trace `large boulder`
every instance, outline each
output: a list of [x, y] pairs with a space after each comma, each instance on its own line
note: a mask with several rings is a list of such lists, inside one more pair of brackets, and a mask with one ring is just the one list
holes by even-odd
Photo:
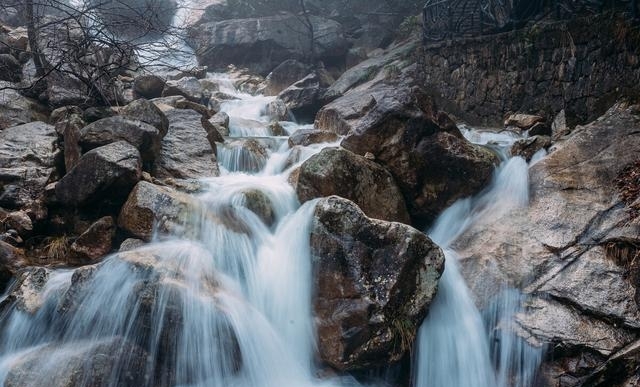
[[86, 126], [80, 131], [80, 144], [84, 152], [88, 151], [101, 146], [124, 140], [138, 149], [144, 162], [153, 162], [158, 156], [160, 152], [162, 135], [159, 130], [155, 127], [147, 123], [118, 116], [114, 116], [101, 119]]
[[[637, 162], [640, 146], [638, 108], [617, 105], [591, 124], [578, 128], [555, 144], [551, 153], [530, 168], [531, 203], [528, 208], [487, 217], [483, 222], [467, 231], [455, 245], [460, 254], [463, 272], [479, 304], [486, 304], [499, 290], [499, 283], [519, 287], [532, 296], [526, 311], [518, 316], [521, 334], [531, 342], [559, 349], [554, 355], [555, 360], [545, 363], [543, 367], [549, 384], [552, 380], [567, 379], [567, 386], [577, 386], [590, 374], [602, 375], [607, 358], [617, 358], [625, 365], [636, 364], [617, 356], [634, 341], [640, 328], [639, 287], [640, 271], [635, 259], [640, 251], [640, 222], [626, 206], [637, 202]], [[618, 368], [617, 381], [635, 377], [622, 365]], [[572, 367], [586, 358], [593, 359], [579, 367]], [[631, 163], [630, 175], [620, 174]], [[592, 384], [605, 387], [613, 384]], [[623, 183], [622, 193], [617, 191]]]
[[278, 95], [278, 99], [283, 101], [290, 112], [295, 116], [297, 120], [308, 121], [313, 121], [318, 111], [323, 105], [322, 97], [333, 80], [329, 78], [325, 71], [321, 70], [317, 70], [285, 89]]
[[0, 132], [0, 206], [11, 209], [27, 207], [43, 196], [45, 186], [57, 175], [57, 167], [60, 157], [60, 152], [56, 145], [58, 137], [54, 127], [41, 122], [34, 122], [5, 129]]
[[423, 225], [435, 219], [438, 214], [458, 199], [479, 192], [491, 178], [497, 159], [493, 153], [482, 147], [474, 145], [464, 139], [455, 125], [447, 115], [438, 111], [432, 100], [419, 90], [401, 87], [380, 85], [371, 89], [356, 89], [322, 108], [316, 118], [316, 127], [346, 135], [340, 146], [360, 155], [372, 154], [378, 163], [390, 171], [402, 191], [412, 219], [419, 225]]
[[[206, 384], [209, 375], [175, 372], [197, 364], [202, 370], [217, 367], [230, 376], [238, 371], [242, 361], [234, 331], [227, 317], [226, 302], [234, 302], [232, 308], [243, 308], [249, 313], [253, 312], [242, 300], [220, 295], [224, 292], [210, 252], [197, 243], [186, 241], [159, 243], [117, 254], [96, 265], [84, 266], [73, 271], [44, 268], [28, 268], [21, 272], [0, 303], [0, 311], [7, 320], [19, 318], [21, 324], [14, 326], [8, 349], [12, 361], [5, 363], [4, 385], [33, 387], [40, 386], [66, 387], [77, 386], [155, 386], [162, 387], [185, 385], [189, 382]], [[184, 341], [195, 337], [192, 346], [197, 356], [183, 357]], [[187, 312], [194, 306], [199, 310], [197, 317]], [[199, 324], [203, 329], [193, 331], [194, 324]]]
[[337, 148], [326, 148], [303, 163], [300, 169], [296, 190], [299, 199], [302, 203], [315, 198], [336, 195], [351, 200], [359, 206], [366, 215], [373, 218], [410, 224], [410, 219], [401, 193], [390, 173], [377, 164], [363, 157], [346, 150]]
[[[199, 25], [191, 30], [192, 39], [199, 63], [206, 65], [213, 69], [220, 69], [232, 64], [243, 67], [247, 67], [255, 72], [266, 75], [282, 62], [288, 59], [302, 60], [309, 56], [310, 40], [304, 20], [296, 15], [286, 13], [275, 16], [207, 22]], [[315, 16], [310, 16], [315, 38], [316, 59], [321, 60], [328, 65], [344, 62], [344, 57], [348, 49], [348, 43], [344, 37], [341, 25], [335, 21]]]
[[169, 188], [155, 185], [141, 180], [134, 188], [121, 210], [118, 219], [118, 226], [131, 235], [144, 240], [149, 241], [155, 232], [177, 235], [183, 233], [184, 228], [188, 215], [198, 208], [198, 202], [189, 196]]
[[176, 81], [167, 81], [162, 94], [163, 97], [175, 96], [182, 96], [192, 102], [206, 105], [211, 95], [209, 91], [205, 89], [197, 78], [193, 77], [186, 77]]
[[308, 67], [299, 61], [294, 59], [288, 59], [272, 70], [265, 79], [265, 86], [263, 92], [264, 95], [271, 96], [275, 96], [299, 80], [305, 77], [308, 73]]
[[135, 78], [133, 85], [133, 91], [136, 95], [144, 98], [151, 99], [161, 97], [163, 91], [165, 86], [166, 81], [162, 78], [156, 75], [146, 74], [148, 75], [141, 75]]
[[139, 99], [134, 101], [133, 101], [120, 110], [120, 115], [130, 119], [144, 122], [153, 126], [159, 131], [161, 136], [164, 137], [168, 130], [169, 123], [164, 113], [151, 101], [144, 99]]
[[[124, 354], [114, 351], [123, 358], [111, 367], [113, 371], [140, 376], [144, 380], [135, 386], [149, 385], [163, 387], [182, 385], [189, 383], [206, 384], [208, 374], [176, 372], [176, 369], [184, 370], [195, 364], [202, 369], [217, 367], [231, 377], [240, 368], [242, 359], [234, 330], [228, 319], [225, 303], [229, 296], [221, 295], [226, 291], [220, 285], [220, 278], [212, 262], [214, 258], [196, 242], [175, 241], [155, 244], [133, 250], [120, 252], [99, 264], [76, 269], [67, 289], [57, 302], [56, 316], [62, 316], [64, 324], [54, 334], [73, 339], [77, 337], [121, 337], [126, 341], [135, 343], [147, 352], [144, 366], [132, 361]], [[195, 352], [185, 360], [183, 356], [185, 340], [195, 339], [189, 345]], [[245, 307], [240, 299], [235, 299], [233, 308]], [[191, 315], [188, 310], [197, 307], [198, 316]], [[115, 385], [130, 386], [124, 382], [113, 381]], [[203, 329], [192, 330], [196, 323]], [[72, 341], [77, 347], [83, 342]]]
[[0, 130], [10, 127], [19, 125], [35, 121], [47, 121], [47, 108], [38, 103], [37, 101], [26, 97], [16, 91], [13, 87], [17, 88], [18, 86], [8, 82], [0, 81], [0, 88], [4, 89], [0, 95]]
[[[56, 343], [33, 348], [14, 360], [8, 370], [3, 384], [8, 387], [35, 387], [39, 386], [64, 387], [86, 385], [97, 386], [113, 384], [124, 387], [135, 387], [143, 385], [146, 381], [145, 372], [139, 372], [146, 368], [148, 354], [139, 347], [118, 337], [99, 340], [79, 342], [66, 345]], [[61, 361], [51, 361], [57, 358]]]
[[333, 196], [317, 202], [312, 224], [311, 239], [311, 254], [314, 264], [316, 296], [314, 304], [317, 321], [319, 354], [323, 361], [340, 370], [353, 370], [384, 366], [399, 360], [411, 347], [418, 327], [421, 323], [436, 292], [439, 278], [444, 268], [444, 257], [442, 251], [424, 234], [404, 224], [369, 219], [353, 202]]
[[124, 199], [133, 187], [141, 178], [141, 159], [140, 154], [134, 146], [124, 141], [118, 141], [92, 150], [83, 155], [76, 166], [63, 177], [55, 186], [55, 196], [60, 203], [71, 206], [82, 206], [90, 204], [96, 200], [107, 199], [116, 203]]
[[[323, 98], [326, 101], [331, 101], [344, 95], [349, 91], [361, 85], [364, 88], [374, 83], [380, 82], [387, 75], [388, 69], [396, 69], [400, 71], [407, 66], [406, 58], [411, 56], [417, 49], [418, 41], [411, 41], [406, 43], [396, 45], [381, 54], [365, 60], [350, 68], [346, 71], [327, 89]], [[409, 81], [412, 77], [406, 77]]]
[[162, 179], [198, 179], [196, 178], [219, 176], [219, 171], [215, 151], [207, 138], [208, 134], [202, 123], [202, 117], [198, 112], [188, 109], [175, 109], [165, 113], [169, 121], [169, 130], [162, 142], [160, 154], [156, 161], [153, 176]]

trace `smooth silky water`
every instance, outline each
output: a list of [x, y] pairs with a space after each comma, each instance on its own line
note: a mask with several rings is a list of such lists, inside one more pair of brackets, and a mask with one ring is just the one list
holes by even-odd
[[[110, 345], [118, 360], [100, 386], [117, 387], [135, 360], [126, 343], [133, 343], [148, 355], [145, 364], [133, 371], [144, 373], [143, 387], [260, 387], [346, 386], [358, 384], [351, 378], [318, 379], [317, 373], [309, 235], [315, 201], [300, 205], [287, 179], [292, 170], [324, 147], [340, 144], [318, 144], [300, 149], [290, 149], [285, 137], [272, 137], [267, 128], [266, 106], [274, 97], [252, 96], [236, 91], [228, 74], [208, 75], [221, 84], [221, 90], [236, 99], [224, 102], [220, 108], [231, 116], [230, 141], [239, 141], [235, 146], [219, 145], [218, 154], [222, 176], [203, 180], [205, 189], [198, 197], [200, 208], [191, 214], [183, 235], [157, 236], [153, 242], [131, 252], [113, 255], [96, 266], [75, 270], [48, 270], [42, 292], [36, 297], [34, 311], [12, 305], [5, 295], [0, 320], [0, 384], [4, 385], [12, 369], [38, 369], [21, 379], [23, 387], [43, 387], [64, 380], [68, 360], [84, 356], [97, 346]], [[514, 336], [507, 325], [520, 306], [522, 295], [509, 289], [482, 314], [478, 311], [459, 271], [455, 252], [449, 247], [465, 229], [489, 214], [527, 205], [527, 165], [522, 158], [508, 158], [504, 152], [492, 185], [478, 197], [459, 201], [443, 213], [428, 234], [445, 250], [447, 263], [436, 298], [420, 331], [415, 350], [413, 381], [416, 387], [530, 387], [541, 357], [541, 350], [530, 347]], [[462, 128], [468, 139], [500, 151], [518, 137], [510, 134], [490, 134]], [[261, 195], [271, 207], [271, 222], [267, 224], [248, 207], [253, 193]], [[261, 160], [246, 154], [241, 142], [250, 138], [260, 142], [267, 152]], [[95, 387], [90, 380], [80, 377], [73, 386]], [[289, 134], [302, 126], [289, 121], [284, 126]], [[84, 367], [91, 367], [90, 360], [84, 359]]]
[[[451, 247], [459, 236], [473, 225], [501, 215], [510, 210], [527, 207], [529, 198], [528, 164], [522, 157], [509, 157], [508, 148], [522, 136], [509, 132], [497, 133], [471, 130], [463, 127], [461, 132], [470, 141], [493, 149], [502, 160], [489, 187], [475, 197], [459, 200], [442, 213], [427, 233], [445, 252], [445, 270], [439, 284], [438, 292], [430, 308], [429, 313], [419, 330], [412, 378], [416, 387], [531, 387], [535, 381], [536, 373], [542, 359], [544, 349], [532, 347], [515, 335], [514, 315], [522, 310], [524, 298], [517, 290], [507, 288], [492, 301], [483, 315], [478, 309], [460, 271], [457, 252]], [[533, 157], [534, 162], [544, 156], [543, 151]]]

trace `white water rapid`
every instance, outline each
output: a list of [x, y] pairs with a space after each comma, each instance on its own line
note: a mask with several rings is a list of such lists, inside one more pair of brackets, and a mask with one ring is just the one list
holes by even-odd
[[[198, 387], [221, 386], [253, 387], [316, 386], [327, 383], [316, 380], [314, 363], [315, 337], [312, 314], [311, 263], [309, 252], [309, 226], [315, 202], [300, 206], [293, 189], [287, 180], [291, 170], [328, 144], [320, 144], [292, 155], [285, 138], [268, 136], [264, 108], [273, 98], [255, 97], [237, 92], [229, 79], [221, 87], [239, 99], [221, 105], [231, 115], [231, 141], [259, 140], [267, 154], [264, 165], [257, 170], [243, 158], [224, 156], [232, 150], [220, 144], [222, 176], [202, 181], [208, 187], [197, 197], [202, 205], [185, 227], [191, 236], [162, 237], [142, 248], [110, 257], [94, 267], [77, 271], [88, 274], [86, 279], [70, 270], [42, 270], [43, 290], [29, 299], [35, 305], [15, 305], [11, 297], [4, 296], [0, 336], [0, 385], [11, 386], [19, 379], [21, 387], [40, 387], [49, 385], [90, 386], [130, 386], [125, 370], [138, 360], [125, 343], [136, 343], [147, 355], [139, 370], [143, 378], [133, 378], [139, 386], [163, 386]], [[102, 344], [121, 358], [106, 366], [114, 370], [96, 385], [94, 380], [68, 380], [69, 368], [60, 364], [80, 362], [79, 369], [91, 367]], [[270, 225], [247, 208], [253, 194], [265, 200], [272, 217]], [[285, 123], [292, 131], [300, 127], [294, 123]], [[221, 75], [211, 75], [214, 80], [220, 80]]]
[[[444, 249], [446, 259], [445, 270], [439, 284], [439, 289], [428, 315], [419, 330], [414, 372], [414, 387], [529, 387], [533, 385], [536, 372], [542, 359], [543, 349], [531, 347], [512, 332], [513, 317], [521, 308], [522, 297], [516, 290], [507, 289], [491, 303], [484, 317], [475, 305], [470, 292], [460, 272], [457, 253], [450, 247], [462, 233], [474, 224], [499, 215], [508, 210], [528, 206], [528, 165], [522, 157], [509, 158], [507, 150], [519, 137], [512, 132], [495, 133], [468, 130], [463, 127], [462, 132], [469, 141], [490, 147], [495, 150], [503, 161], [496, 171], [490, 186], [477, 196], [458, 201], [440, 215], [427, 234]], [[534, 160], [542, 156], [537, 154]]]
[[[40, 269], [31, 276], [32, 287], [18, 281], [7, 292], [0, 303], [0, 385], [11, 387], [35, 387], [58, 386], [81, 387], [280, 387], [357, 386], [353, 377], [322, 378], [317, 377], [309, 232], [315, 201], [301, 206], [287, 180], [292, 170], [325, 146], [338, 144], [320, 144], [293, 151], [284, 137], [270, 136], [264, 111], [271, 98], [246, 95], [234, 89], [232, 78], [211, 74], [212, 79], [222, 85], [222, 91], [237, 98], [222, 104], [221, 109], [231, 115], [230, 136], [217, 148], [222, 176], [204, 180], [205, 191], [198, 195], [200, 210], [193, 213], [185, 226], [186, 235], [162, 236], [139, 249], [116, 254], [93, 266], [76, 269]], [[527, 164], [520, 158], [509, 159], [505, 158], [490, 188], [477, 197], [460, 201], [444, 212], [428, 234], [446, 250], [447, 263], [437, 296], [419, 333], [414, 380], [415, 387], [530, 387], [542, 352], [527, 346], [502, 327], [519, 308], [519, 293], [508, 290], [482, 315], [475, 306], [457, 266], [455, 253], [449, 246], [470, 225], [496, 212], [527, 204]], [[464, 130], [466, 137], [477, 143], [496, 143], [499, 150], [516, 139], [512, 136]], [[255, 201], [267, 204], [269, 214], [261, 218], [254, 209]], [[254, 141], [265, 151], [247, 152], [246, 141]], [[302, 126], [294, 123], [283, 123], [289, 134]], [[23, 288], [23, 301], [16, 303], [12, 293]], [[100, 369], [109, 371], [91, 379]]]

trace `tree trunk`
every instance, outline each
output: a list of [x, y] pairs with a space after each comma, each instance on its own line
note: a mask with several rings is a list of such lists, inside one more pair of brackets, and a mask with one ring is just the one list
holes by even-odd
[[304, 20], [304, 23], [308, 31], [309, 41], [309, 60], [308, 58], [309, 63], [313, 65], [317, 65], [316, 61], [317, 55], [316, 57], [315, 36], [314, 28], [312, 23], [308, 12], [306, 8], [305, 0], [299, 0], [299, 4], [301, 9]]
[[37, 17], [34, 11], [34, 5], [33, 0], [25, 0], [25, 12], [27, 27], [28, 40], [34, 62], [37, 77], [42, 77], [50, 71], [49, 67], [47, 62], [39, 48], [37, 36], [38, 36], [37, 25], [38, 24]]

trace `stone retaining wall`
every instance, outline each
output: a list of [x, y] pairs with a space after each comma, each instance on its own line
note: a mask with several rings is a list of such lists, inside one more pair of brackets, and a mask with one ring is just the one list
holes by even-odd
[[503, 115], [510, 111], [540, 113], [551, 116], [565, 108], [570, 123], [586, 123], [600, 116], [620, 97], [636, 97], [640, 90], [640, 29], [621, 17], [608, 15], [568, 21], [543, 21], [527, 28], [498, 35], [452, 40], [430, 44], [424, 47], [420, 60], [423, 70], [420, 81], [437, 96], [443, 109], [472, 124], [481, 125], [500, 125]]

